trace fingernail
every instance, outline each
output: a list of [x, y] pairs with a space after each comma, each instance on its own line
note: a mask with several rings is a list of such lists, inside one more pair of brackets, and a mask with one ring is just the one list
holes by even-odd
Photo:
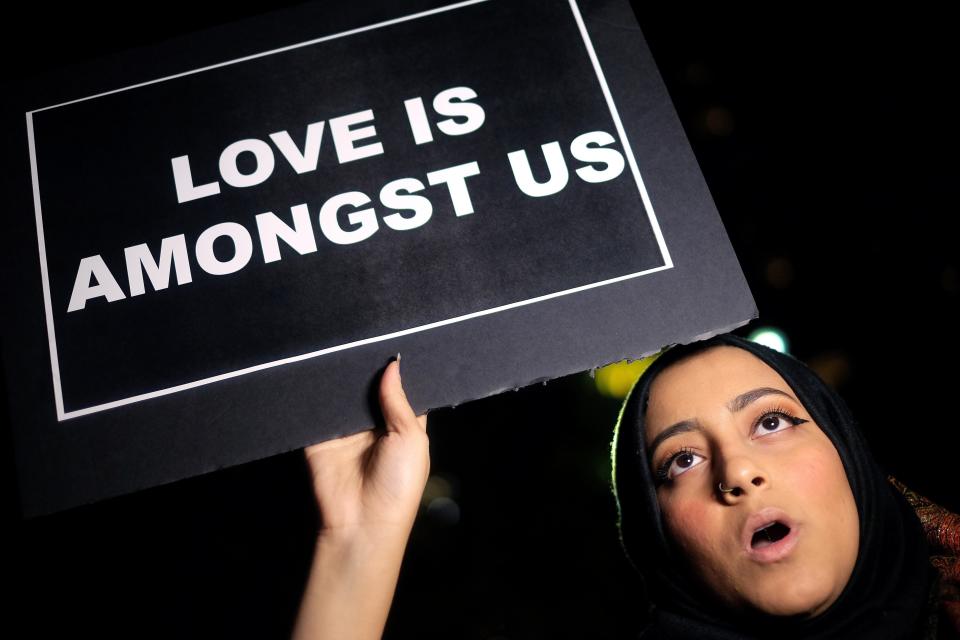
[[400, 365], [401, 355], [399, 351], [396, 357], [396, 359], [398, 366], [398, 375], [400, 371]]

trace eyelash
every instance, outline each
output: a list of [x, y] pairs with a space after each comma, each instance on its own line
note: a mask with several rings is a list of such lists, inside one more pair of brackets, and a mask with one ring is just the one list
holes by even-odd
[[773, 408], [765, 411], [754, 421], [754, 427], [750, 434], [755, 434], [759, 428], [761, 423], [768, 417], [774, 415], [783, 418], [793, 426], [797, 426], [806, 422], [807, 420], [793, 415], [784, 408], [779, 406]]
[[685, 454], [692, 454], [697, 455], [693, 449], [687, 446], [683, 446], [678, 450], [668, 455], [660, 464], [655, 473], [655, 485], [658, 486], [670, 481], [669, 470], [676, 458]]
[[[658, 486], [672, 480], [669, 476], [669, 470], [675, 460], [680, 456], [686, 454], [699, 455], [690, 447], [684, 446], [674, 452], [666, 456], [655, 472], [655, 485]], [[766, 410], [761, 414], [757, 418], [753, 423], [753, 427], [751, 431], [751, 437], [758, 431], [762, 422], [768, 417], [775, 416], [785, 419], [792, 426], [797, 426], [808, 421], [793, 415], [787, 412], [783, 407], [778, 406], [771, 409]]]

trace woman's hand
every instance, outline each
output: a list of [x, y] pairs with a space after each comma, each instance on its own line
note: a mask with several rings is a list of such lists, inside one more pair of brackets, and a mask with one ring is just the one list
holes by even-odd
[[386, 429], [368, 431], [307, 447], [305, 453], [310, 468], [321, 521], [313, 562], [293, 634], [294, 639], [326, 640], [376, 639], [381, 636], [394, 592], [406, 543], [413, 525], [429, 472], [429, 450], [425, 415], [417, 417], [408, 402], [401, 386], [398, 360], [387, 365], [380, 382], [379, 397]]
[[385, 369], [380, 384], [379, 399], [386, 426], [385, 430], [370, 430], [307, 447], [305, 451], [313, 479], [314, 490], [321, 516], [321, 535], [348, 535], [374, 529], [409, 529], [413, 524], [429, 472], [429, 445], [426, 431], [427, 415], [416, 416], [407, 400], [401, 384], [398, 361], [392, 361]]

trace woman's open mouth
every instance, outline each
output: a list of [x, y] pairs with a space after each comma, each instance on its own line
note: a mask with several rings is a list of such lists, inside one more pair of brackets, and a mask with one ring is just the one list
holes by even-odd
[[795, 546], [798, 538], [798, 524], [779, 508], [767, 507], [756, 512], [747, 519], [742, 531], [742, 539], [745, 550], [749, 557], [757, 562], [768, 563], [779, 561], [789, 555]]
[[751, 545], [755, 549], [762, 548], [770, 545], [782, 539], [791, 532], [789, 527], [777, 521], [776, 521], [757, 530], [753, 535]]

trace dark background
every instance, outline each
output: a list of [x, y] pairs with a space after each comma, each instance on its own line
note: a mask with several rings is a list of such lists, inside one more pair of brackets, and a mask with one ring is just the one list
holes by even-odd
[[[817, 9], [774, 14], [729, 7], [665, 9], [635, 2], [635, 9], [759, 306], [760, 321], [786, 330], [795, 355], [813, 365], [840, 389], [865, 429], [883, 466], [910, 486], [956, 511], [960, 509], [953, 434], [959, 424], [951, 403], [955, 398], [960, 257], [956, 248], [955, 107], [951, 99], [956, 57], [945, 16], [898, 11], [842, 15]], [[608, 446], [619, 403], [597, 394], [591, 376], [580, 374], [430, 414], [433, 491], [449, 493], [445, 507], [424, 508], [413, 531], [386, 633], [386, 638], [620, 638], [636, 630], [642, 609], [641, 593], [619, 551], [608, 484]], [[316, 513], [300, 453], [287, 454], [24, 523], [20, 517], [7, 423], [3, 437], [4, 625], [32, 637], [93, 633], [108, 637], [285, 637], [292, 626], [310, 559]], [[13, 77], [153, 42], [281, 5], [249, 2], [193, 4], [177, 1], [161, 5], [58, 8], [30, 5], [21, 22], [5, 21], [5, 71]]]

